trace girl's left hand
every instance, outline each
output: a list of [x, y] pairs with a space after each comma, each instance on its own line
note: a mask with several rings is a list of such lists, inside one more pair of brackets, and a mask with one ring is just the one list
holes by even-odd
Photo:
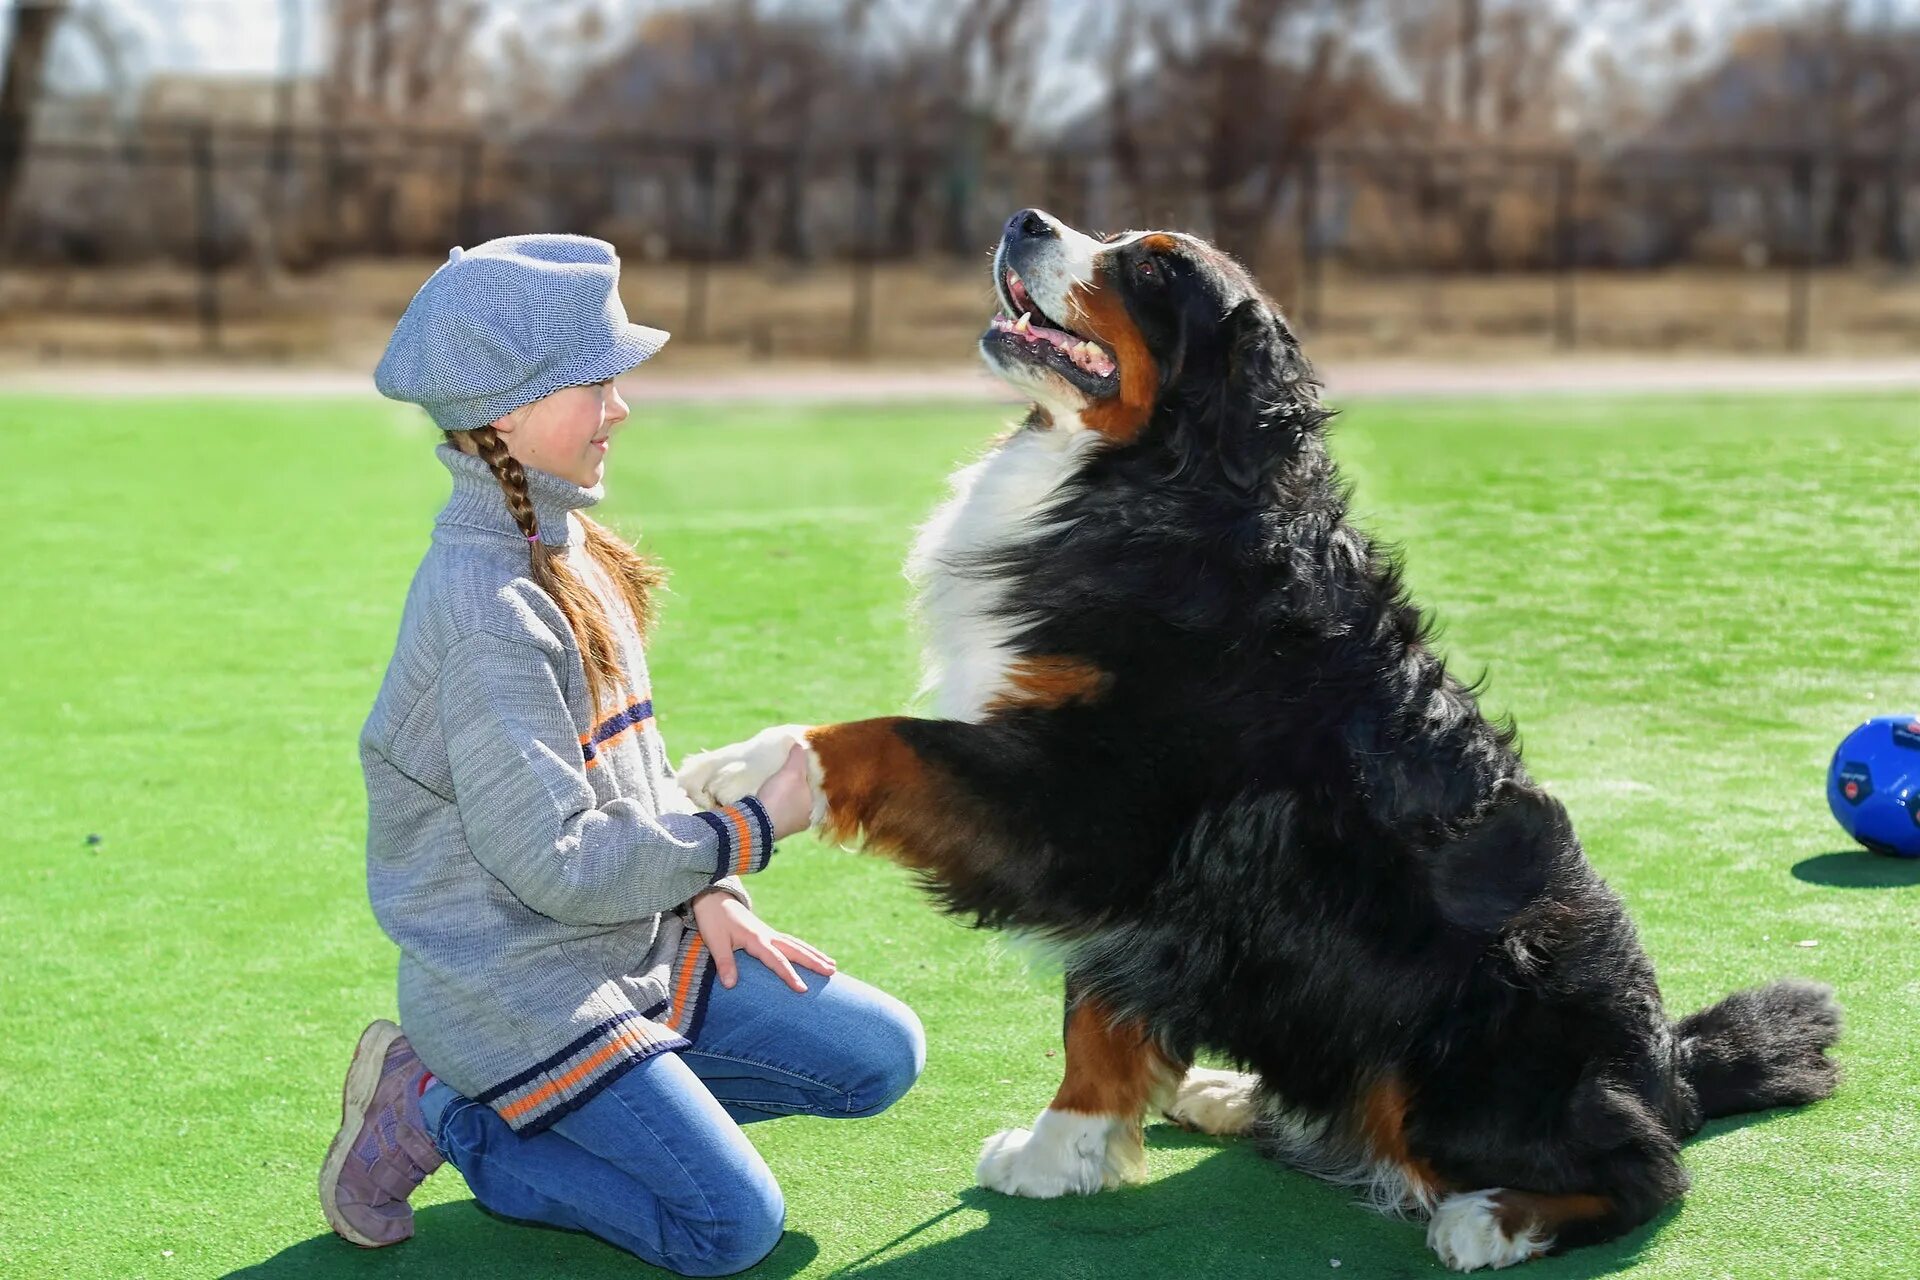
[[801, 940], [772, 929], [739, 900], [725, 890], [708, 889], [692, 899], [692, 913], [702, 939], [713, 955], [721, 984], [730, 990], [737, 982], [736, 949], [744, 950], [761, 961], [796, 992], [804, 993], [808, 989], [793, 967], [794, 963], [823, 976], [830, 976], [837, 970], [833, 959]]

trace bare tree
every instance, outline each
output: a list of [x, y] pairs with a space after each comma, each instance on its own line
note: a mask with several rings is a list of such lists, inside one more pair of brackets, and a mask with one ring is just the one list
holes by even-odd
[[[331, 23], [320, 94], [327, 123], [336, 128], [411, 127], [467, 124], [474, 114], [473, 89], [480, 76], [472, 41], [486, 9], [481, 0], [336, 0], [329, 11]], [[396, 247], [396, 211], [401, 188], [411, 177], [403, 166], [377, 165], [356, 174], [354, 183], [371, 241], [382, 252]]]
[[1198, 189], [1215, 239], [1250, 260], [1257, 256], [1263, 232], [1288, 182], [1304, 194], [1303, 167], [1312, 147], [1346, 124], [1357, 124], [1390, 98], [1378, 85], [1366, 47], [1368, 30], [1387, 10], [1378, 0], [1132, 0], [1117, 11], [1105, 66], [1114, 86], [1105, 121], [1105, 142], [1119, 173], [1129, 182], [1135, 207], [1152, 213], [1149, 188], [1155, 176], [1144, 171], [1145, 154], [1198, 156]]
[[53, 36], [67, 10], [67, 0], [38, 0], [34, 3], [16, 3], [9, 8], [5, 60], [0, 66], [0, 236], [4, 236], [23, 165], [35, 110], [40, 100], [44, 71]]
[[966, 212], [985, 170], [1006, 164], [1020, 144], [1022, 123], [1031, 120], [1050, 31], [1049, 7], [1024, 0], [964, 0], [944, 6], [905, 5], [887, 0], [851, 0], [847, 12], [864, 60], [883, 67], [896, 89], [887, 97], [890, 133], [909, 142], [915, 154], [896, 176], [883, 239], [896, 256], [917, 250], [921, 231], [935, 221], [929, 208], [936, 195], [935, 174], [945, 179], [945, 238], [951, 250], [967, 250]]

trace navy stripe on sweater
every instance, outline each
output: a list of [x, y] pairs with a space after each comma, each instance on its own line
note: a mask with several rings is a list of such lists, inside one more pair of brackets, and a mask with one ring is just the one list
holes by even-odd
[[649, 1017], [636, 1011], [623, 1012], [595, 1026], [562, 1049], [477, 1096], [474, 1101], [489, 1104], [524, 1085], [578, 1054], [592, 1042], [628, 1022]]
[[697, 811], [693, 816], [700, 819], [715, 832], [718, 842], [718, 848], [714, 878], [718, 880], [731, 873], [733, 866], [733, 832], [725, 819], [710, 811]]

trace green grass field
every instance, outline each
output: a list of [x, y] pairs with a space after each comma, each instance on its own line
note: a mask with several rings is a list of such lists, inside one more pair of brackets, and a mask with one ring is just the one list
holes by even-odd
[[[312, 1188], [353, 1037], [370, 1017], [393, 1014], [394, 953], [371, 920], [363, 885], [364, 798], [354, 745], [392, 645], [403, 593], [447, 484], [422, 418], [382, 403], [101, 402], [74, 398], [0, 404], [9, 546], [0, 724], [0, 1276], [600, 1277], [660, 1274], [589, 1238], [505, 1224], [480, 1213], [450, 1168], [424, 1188], [414, 1242], [364, 1254], [327, 1233]], [[1594, 862], [1630, 903], [1676, 1012], [1784, 973], [1832, 981], [1848, 1010], [1842, 1092], [1817, 1108], [1718, 1122], [1687, 1150], [1697, 1189], [1684, 1205], [1621, 1242], [1529, 1266], [1531, 1277], [1913, 1277], [1920, 1271], [1920, 866], [1849, 852], [1820, 795], [1829, 751], [1864, 715], [1920, 706], [1913, 516], [1920, 508], [1920, 400], [1799, 398], [1363, 404], [1344, 416], [1337, 439], [1368, 525], [1405, 546], [1414, 588], [1443, 621], [1441, 643], [1464, 675], [1489, 671], [1488, 704], [1517, 717], [1531, 766], [1570, 807]], [[789, 1235], [756, 1275], [922, 1280], [1006, 1277], [1276, 1277], [1441, 1275], [1418, 1230], [1352, 1208], [1348, 1197], [1224, 1143], [1151, 1127], [1149, 1185], [1062, 1203], [1005, 1200], [972, 1187], [972, 1161], [985, 1134], [1032, 1118], [1058, 1082], [1058, 986], [986, 935], [935, 916], [891, 865], [798, 840], [754, 887], [764, 914], [914, 1005], [930, 1032], [928, 1071], [898, 1108], [871, 1123], [782, 1120], [752, 1130], [788, 1194]], [[826, 721], [899, 709], [915, 682], [900, 563], [912, 526], [1004, 416], [990, 407], [648, 409], [615, 449], [602, 515], [673, 566], [675, 591], [653, 651], [660, 718], [676, 756], [786, 720]]]

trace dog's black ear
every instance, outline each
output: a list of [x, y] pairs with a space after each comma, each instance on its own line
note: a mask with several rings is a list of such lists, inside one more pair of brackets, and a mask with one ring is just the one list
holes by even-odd
[[1256, 391], [1274, 382], [1284, 340], [1282, 326], [1261, 298], [1251, 297], [1238, 304], [1228, 312], [1221, 325], [1223, 346], [1227, 352], [1229, 389], [1234, 392]]
[[1221, 324], [1221, 342], [1226, 354], [1226, 375], [1215, 446], [1218, 465], [1231, 483], [1244, 490], [1253, 490], [1270, 471], [1276, 442], [1269, 418], [1274, 408], [1292, 398], [1285, 374], [1289, 344], [1282, 323], [1264, 300], [1256, 296], [1245, 299], [1229, 311]]
[[1181, 344], [1184, 375], [1168, 408], [1171, 426], [1168, 438], [1178, 478], [1212, 473], [1237, 489], [1251, 493], [1273, 472], [1282, 453], [1296, 445], [1300, 432], [1313, 429], [1321, 418], [1284, 322], [1261, 297], [1246, 298], [1207, 326], [1207, 341], [1189, 350], [1183, 329]]
[[1318, 384], [1295, 336], [1280, 313], [1258, 296], [1241, 301], [1228, 315], [1222, 329], [1230, 337], [1229, 380], [1235, 392], [1252, 397], [1257, 409], [1269, 417], [1293, 417], [1302, 430], [1314, 429], [1326, 415], [1302, 410], [1318, 410]]

